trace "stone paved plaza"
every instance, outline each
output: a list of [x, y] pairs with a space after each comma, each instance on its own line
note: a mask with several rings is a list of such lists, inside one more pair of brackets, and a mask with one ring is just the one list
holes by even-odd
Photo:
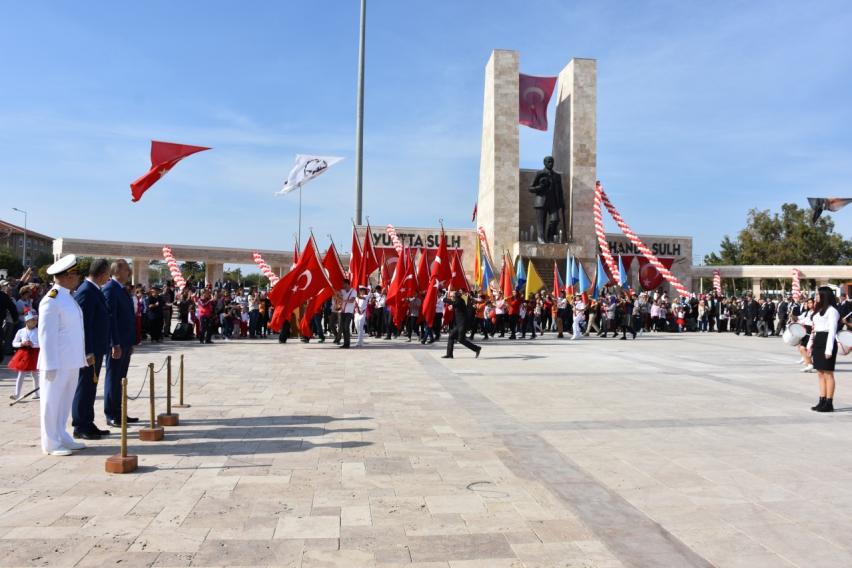
[[[38, 445], [38, 406], [30, 402], [0, 409], [0, 566], [400, 566], [445, 568], [675, 566], [852, 566], [852, 411], [819, 416], [808, 409], [816, 401], [815, 375], [799, 374], [794, 351], [777, 340], [693, 334], [646, 336], [634, 341], [611, 340], [487, 342], [480, 360], [462, 348], [454, 361], [441, 360], [442, 348], [375, 340], [362, 350], [339, 351], [331, 345], [237, 341], [207, 346], [182, 342], [138, 349], [130, 375], [132, 395], [139, 389], [147, 362], [161, 363], [165, 354], [186, 354], [188, 409], [181, 409], [181, 426], [167, 429], [165, 441], [144, 444], [131, 437], [131, 452], [139, 455], [140, 470], [124, 476], [104, 474], [104, 459], [117, 450], [117, 435], [91, 444], [68, 459], [43, 456]], [[851, 360], [839, 364], [837, 409], [851, 410], [847, 380]], [[0, 393], [6, 401], [12, 389], [11, 373], [3, 370]], [[131, 415], [147, 416], [145, 399], [131, 402]]]

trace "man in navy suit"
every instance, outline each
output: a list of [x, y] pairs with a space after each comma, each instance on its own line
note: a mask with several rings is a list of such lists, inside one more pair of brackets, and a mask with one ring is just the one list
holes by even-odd
[[[136, 341], [136, 319], [133, 301], [124, 286], [131, 274], [131, 269], [123, 258], [112, 263], [110, 270], [112, 277], [102, 289], [111, 317], [110, 336], [111, 356], [107, 359], [104, 395], [104, 412], [109, 426], [121, 427], [121, 381], [127, 374], [133, 347]], [[129, 423], [138, 422], [138, 418], [127, 417]]]
[[96, 427], [94, 423], [94, 408], [99, 374], [104, 358], [109, 350], [111, 323], [111, 318], [107, 303], [101, 288], [109, 278], [109, 263], [104, 259], [96, 259], [91, 263], [88, 277], [77, 289], [74, 297], [81, 309], [83, 315], [86, 361], [88, 366], [80, 370], [72, 407], [72, 418], [73, 434], [75, 438], [97, 439], [110, 432]]

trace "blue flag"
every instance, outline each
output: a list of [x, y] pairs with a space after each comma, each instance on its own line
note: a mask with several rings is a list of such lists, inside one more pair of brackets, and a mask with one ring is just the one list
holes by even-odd
[[603, 267], [600, 255], [597, 255], [597, 263], [594, 289], [592, 297], [596, 299], [600, 297], [601, 292], [609, 281]]
[[618, 258], [619, 281], [619, 285], [623, 288], [626, 288], [628, 284], [628, 276], [623, 264], [622, 257], [619, 253]]
[[482, 264], [482, 275], [481, 290], [487, 293], [489, 289], [489, 285], [490, 281], [494, 279], [494, 275], [493, 270], [488, 260], [487, 256], [482, 249], [482, 245], [480, 244]]
[[522, 257], [519, 256], [516, 266], [516, 290], [524, 290], [526, 283], [526, 272], [523, 264]]
[[578, 259], [575, 266], [577, 274], [578, 288], [577, 293], [584, 293], [588, 290], [590, 286], [590, 282], [588, 277], [579, 260]]

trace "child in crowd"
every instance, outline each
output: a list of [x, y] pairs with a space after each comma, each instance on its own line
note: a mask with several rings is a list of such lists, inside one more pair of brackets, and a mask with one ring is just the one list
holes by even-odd
[[[15, 400], [21, 397], [25, 373], [29, 373], [33, 381], [34, 389], [39, 387], [36, 371], [39, 351], [38, 334], [38, 315], [30, 309], [25, 316], [25, 327], [18, 330], [11, 345], [18, 350], [8, 364], [8, 368], [18, 372], [15, 388], [15, 393], [9, 397]], [[38, 393], [33, 398], [38, 399]]]

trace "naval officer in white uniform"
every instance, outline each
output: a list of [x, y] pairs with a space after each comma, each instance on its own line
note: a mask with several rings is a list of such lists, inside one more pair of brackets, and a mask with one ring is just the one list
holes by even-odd
[[40, 324], [38, 330], [40, 349], [38, 363], [40, 378], [41, 441], [44, 453], [56, 456], [71, 456], [71, 451], [86, 448], [85, 444], [75, 442], [67, 430], [67, 426], [80, 368], [88, 366], [85, 351], [83, 317], [81, 309], [71, 294], [81, 282], [77, 270], [77, 258], [73, 255], [67, 255], [48, 268], [47, 273], [54, 277], [55, 284], [39, 303]]

